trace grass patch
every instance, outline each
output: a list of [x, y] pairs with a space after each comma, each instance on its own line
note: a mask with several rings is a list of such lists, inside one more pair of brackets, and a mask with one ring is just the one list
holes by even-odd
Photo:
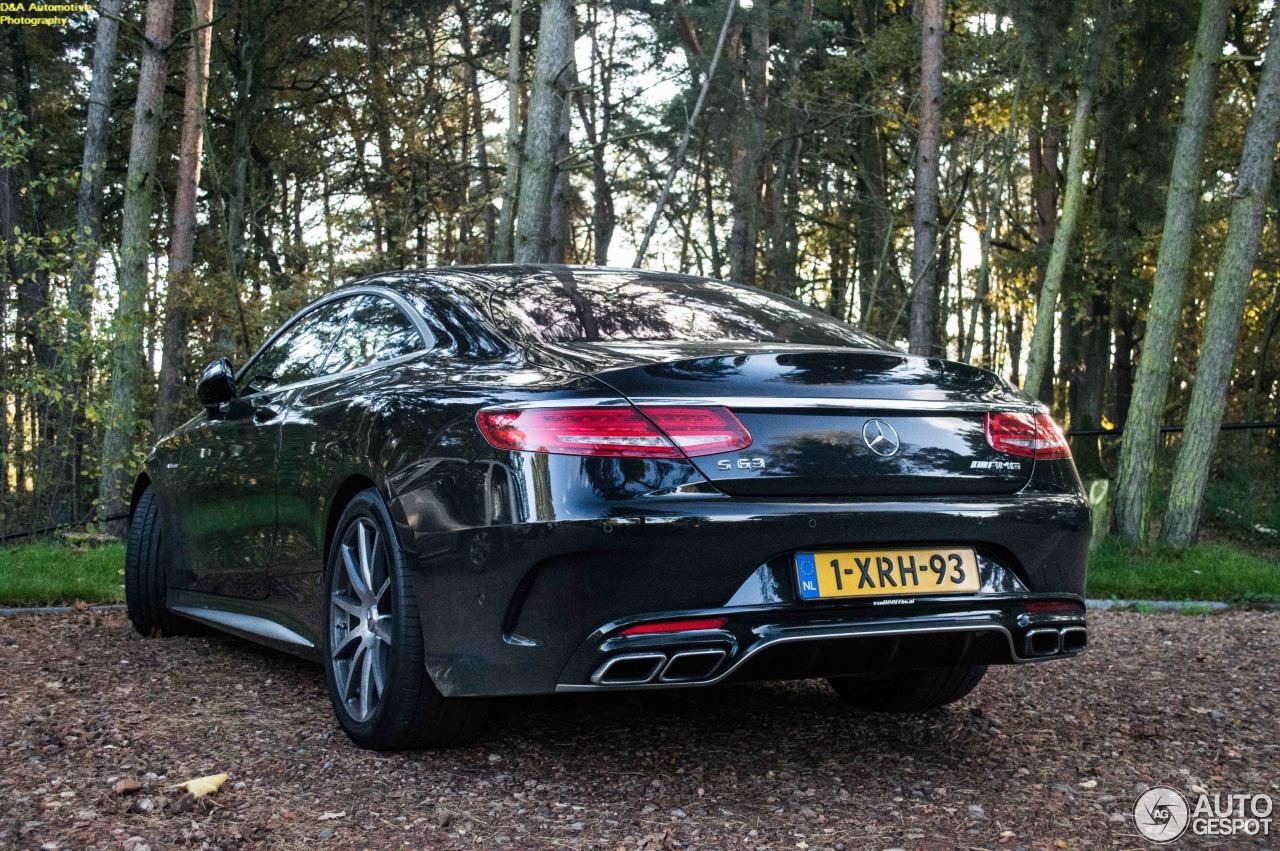
[[0, 549], [0, 606], [35, 606], [69, 604], [81, 599], [89, 603], [115, 603], [123, 600], [123, 583], [124, 546], [121, 542], [93, 547], [78, 551], [61, 542], [42, 541], [34, 543]]
[[1228, 544], [1220, 543], [1198, 544], [1183, 550], [1154, 547], [1144, 550], [1127, 546], [1108, 538], [1098, 544], [1091, 555], [1088, 579], [1088, 597], [1096, 598], [1227, 601], [1263, 604], [1280, 602], [1280, 565]]

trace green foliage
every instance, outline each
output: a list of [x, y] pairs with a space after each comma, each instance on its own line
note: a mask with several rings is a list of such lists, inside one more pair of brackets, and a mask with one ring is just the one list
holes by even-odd
[[91, 547], [87, 549], [74, 549], [66, 544], [44, 541], [30, 544], [0, 548], [0, 606], [34, 606], [70, 604], [80, 600], [89, 603], [116, 603], [123, 599], [123, 579], [124, 545], [119, 543]]
[[1087, 592], [1090, 597], [1099, 598], [1265, 602], [1280, 602], [1280, 564], [1231, 545], [1219, 543], [1199, 544], [1183, 550], [1156, 548], [1143, 550], [1130, 547], [1111, 538], [1096, 545], [1090, 560]]

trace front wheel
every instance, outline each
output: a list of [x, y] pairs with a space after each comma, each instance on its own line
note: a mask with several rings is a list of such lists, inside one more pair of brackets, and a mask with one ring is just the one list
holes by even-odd
[[159, 508], [153, 488], [147, 487], [140, 497], [131, 517], [126, 545], [124, 583], [127, 613], [136, 631], [143, 636], [161, 635], [170, 636], [184, 632], [185, 623], [167, 609], [167, 567], [170, 561], [171, 548], [163, 532]]
[[325, 606], [324, 658], [327, 686], [340, 726], [358, 746], [376, 750], [393, 750], [456, 745], [472, 737], [483, 722], [484, 706], [482, 700], [443, 697], [426, 672], [420, 616], [401, 551], [394, 541], [390, 515], [377, 491], [370, 488], [354, 497], [339, 521], [327, 563], [327, 590]]
[[987, 665], [957, 665], [951, 666], [831, 678], [828, 683], [847, 702], [859, 709], [870, 712], [917, 712], [935, 709], [959, 700], [976, 688], [987, 670]]

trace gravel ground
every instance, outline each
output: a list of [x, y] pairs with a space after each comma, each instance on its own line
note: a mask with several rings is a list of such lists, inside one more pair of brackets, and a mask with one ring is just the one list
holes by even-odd
[[[389, 755], [358, 751], [335, 727], [318, 667], [227, 637], [139, 640], [121, 614], [72, 613], [0, 619], [0, 847], [31, 848], [484, 848], [1026, 848], [1143, 847], [1130, 816], [1134, 795], [1148, 783], [1222, 791], [1280, 793], [1280, 613], [1233, 612], [1199, 617], [1104, 612], [1091, 615], [1093, 648], [1076, 661], [993, 669], [974, 695], [930, 716], [879, 717], [851, 714], [822, 682], [746, 685], [664, 694], [543, 698], [501, 703], [501, 721], [476, 745], [448, 752]], [[182, 780], [223, 771], [231, 777], [220, 792], [199, 802], [171, 788]]]

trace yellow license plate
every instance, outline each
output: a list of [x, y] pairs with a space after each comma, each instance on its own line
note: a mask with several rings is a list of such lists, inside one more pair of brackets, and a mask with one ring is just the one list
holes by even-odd
[[817, 552], [796, 553], [795, 560], [801, 599], [940, 594], [979, 591], [980, 583], [975, 552], [970, 548], [911, 549]]

